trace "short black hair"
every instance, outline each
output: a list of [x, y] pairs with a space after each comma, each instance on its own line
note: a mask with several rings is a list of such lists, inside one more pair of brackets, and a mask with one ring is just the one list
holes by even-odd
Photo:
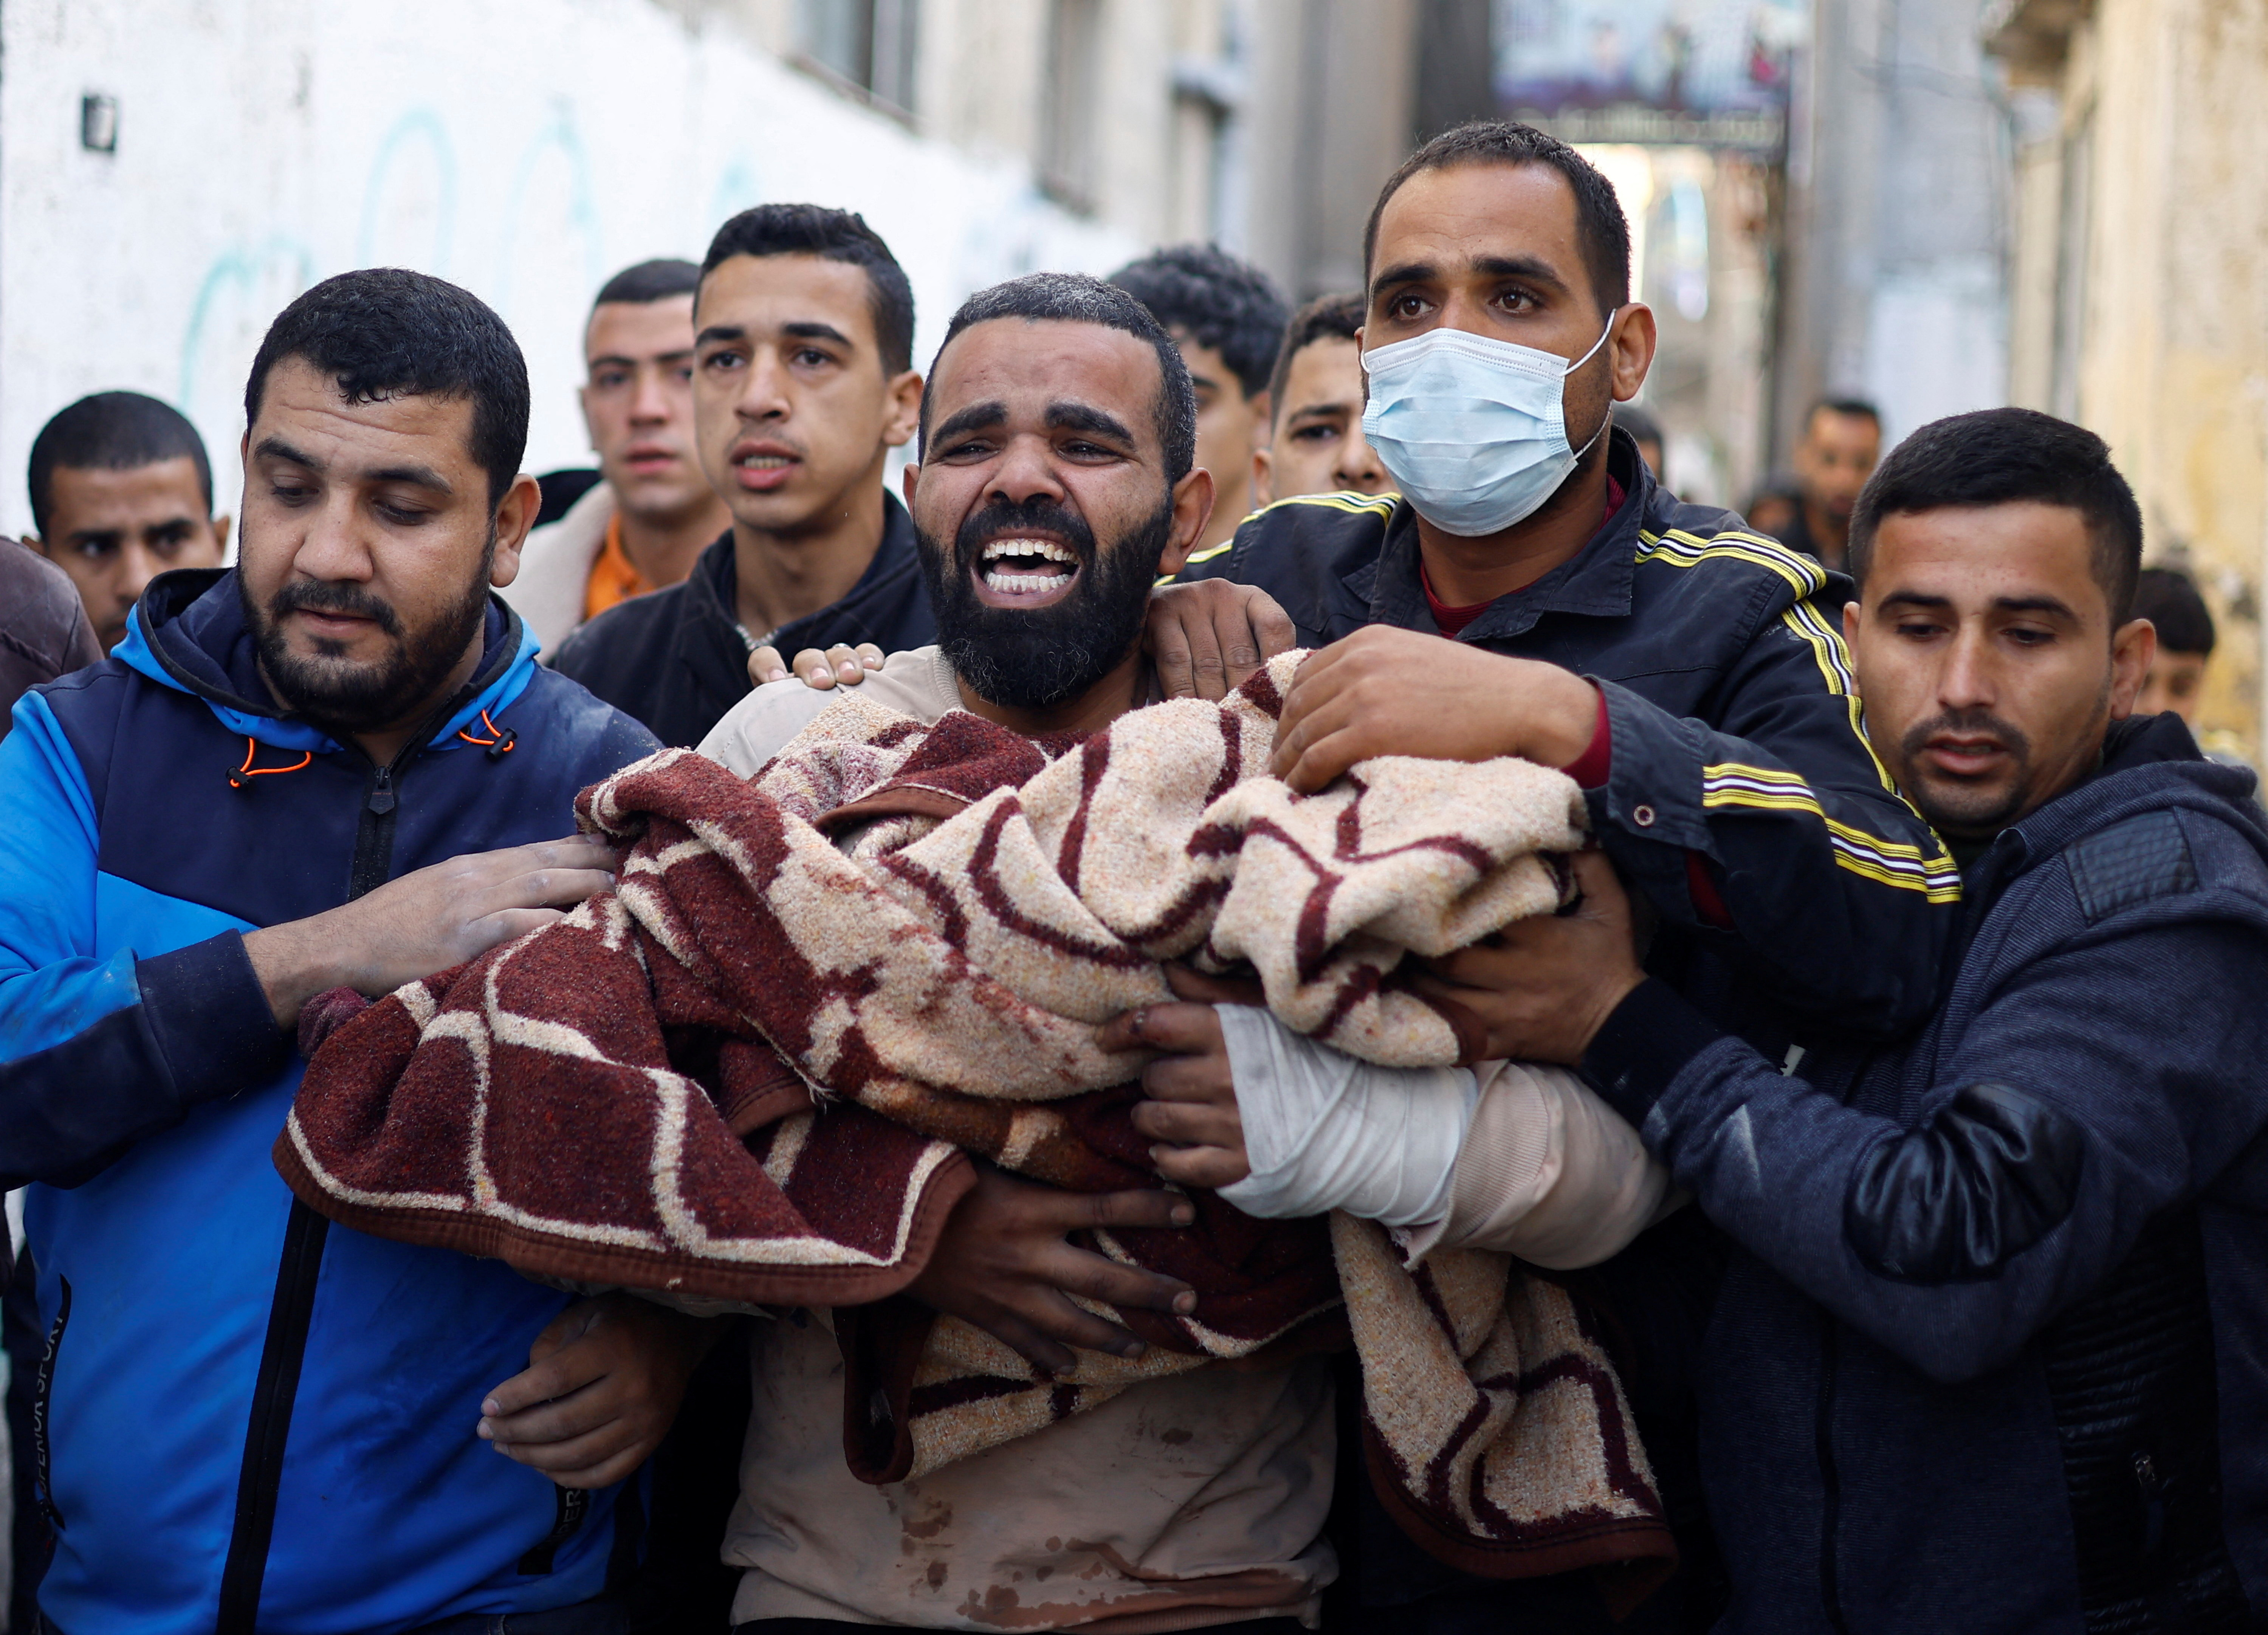
[[1271, 401], [1271, 421], [1280, 421], [1284, 411], [1283, 397], [1293, 360], [1300, 350], [1321, 340], [1338, 337], [1355, 342], [1365, 320], [1366, 303], [1359, 291], [1329, 294], [1314, 298], [1299, 309], [1287, 322], [1268, 383]]
[[519, 474], [527, 433], [531, 394], [524, 357], [508, 327], [485, 302], [457, 285], [415, 270], [387, 268], [346, 272], [318, 284], [289, 304], [270, 326], [252, 364], [246, 394], [247, 426], [256, 424], [269, 375], [278, 364], [296, 357], [333, 380], [349, 404], [359, 404], [407, 396], [469, 400], [473, 412], [468, 448], [489, 477], [490, 505], [499, 504]]
[[99, 393], [82, 398], [55, 415], [34, 438], [28, 460], [28, 488], [35, 532], [44, 541], [48, 536], [53, 504], [53, 474], [56, 468], [126, 470], [186, 457], [193, 462], [208, 514], [215, 502], [211, 470], [205, 446], [193, 424], [173, 406], [140, 393], [121, 390]]
[[725, 261], [737, 255], [765, 257], [802, 254], [859, 267], [867, 274], [872, 318], [885, 373], [894, 376], [910, 369], [915, 324], [914, 298], [907, 276], [884, 240], [856, 213], [809, 203], [777, 203], [756, 206], [733, 217], [717, 231], [698, 271], [703, 279]]
[[593, 306], [609, 304], [647, 304], [697, 293], [702, 270], [696, 263], [681, 259], [664, 258], [646, 261], [620, 271], [604, 284], [594, 298]]
[[2139, 571], [2131, 615], [2150, 620], [2156, 629], [2158, 648], [2162, 652], [2209, 656], [2216, 645], [2217, 631], [2211, 615], [2191, 576], [2176, 568], [2155, 567]]
[[2030, 501], [2072, 508], [2080, 514], [2090, 535], [2093, 574], [2105, 594], [2113, 630], [2127, 622], [2135, 596], [2143, 539], [2142, 516], [2132, 489], [2112, 463], [2108, 445], [2093, 432], [2042, 412], [2002, 407], [1950, 416], [1926, 424], [1903, 440], [1877, 467], [1855, 503], [1848, 534], [1848, 570], [1863, 590], [1876, 533], [1883, 519], [1893, 514]]
[[1191, 244], [1163, 248], [1117, 269], [1107, 281], [1140, 301], [1168, 331], [1180, 330], [1198, 344], [1219, 351], [1247, 399], [1267, 388], [1290, 311], [1285, 301], [1266, 274], [1211, 244]]
[[1469, 164], [1546, 165], [1558, 171], [1568, 181], [1575, 198], [1578, 238], [1586, 268], [1602, 315], [1610, 313], [1630, 301], [1631, 239], [1628, 223], [1613, 186], [1601, 172], [1567, 144], [1529, 125], [1514, 122], [1473, 122], [1449, 129], [1421, 146], [1388, 179], [1375, 202], [1365, 231], [1364, 256], [1366, 286], [1372, 270], [1381, 219], [1388, 202], [1410, 179], [1422, 172]]
[[[1194, 388], [1177, 344], [1147, 307], [1123, 289], [1084, 274], [1034, 272], [972, 294], [954, 315], [937, 359], [963, 330], [980, 323], [1001, 319], [1086, 323], [1116, 328], [1148, 342], [1157, 357], [1162, 376], [1153, 409], [1168, 485], [1177, 484], [1194, 466], [1197, 414]], [[918, 452], [925, 455], [937, 360], [933, 359], [920, 403]]]
[[1807, 431], [1820, 414], [1827, 413], [1843, 416], [1863, 417], [1871, 420], [1879, 431], [1882, 423], [1880, 411], [1873, 402], [1864, 399], [1845, 396], [1842, 397], [1823, 397], [1814, 401], [1805, 416], [1803, 423]]

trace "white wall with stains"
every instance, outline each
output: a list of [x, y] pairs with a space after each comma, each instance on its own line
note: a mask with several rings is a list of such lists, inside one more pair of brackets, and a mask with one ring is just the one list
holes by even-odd
[[[714, 227], [735, 210], [762, 201], [810, 200], [861, 210], [908, 267], [918, 306], [917, 363], [926, 360], [956, 302], [972, 290], [1035, 267], [1105, 271], [1141, 247], [1126, 233], [1071, 217], [1041, 197], [1022, 166], [976, 158], [848, 101], [723, 28], [699, 31], [649, 0], [387, 0], [382, 4], [309, 6], [289, 0], [8, 0], [0, 20], [0, 532], [23, 533], [31, 522], [23, 477], [29, 441], [53, 411], [88, 391], [129, 387], [177, 403], [197, 423], [212, 452], [221, 507], [235, 509], [246, 369], [269, 320], [295, 293], [324, 276], [364, 265], [408, 265], [453, 279], [491, 302], [514, 328], [528, 357], [534, 395], [528, 469], [581, 462], [585, 447], [575, 404], [582, 322], [595, 289], [615, 269], [655, 254], [699, 258]], [[115, 151], [82, 146], [82, 98], [116, 99]]]

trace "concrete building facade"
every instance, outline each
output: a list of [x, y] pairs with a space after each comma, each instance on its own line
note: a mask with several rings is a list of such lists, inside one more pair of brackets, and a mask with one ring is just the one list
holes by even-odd
[[1037, 267], [1103, 271], [1153, 245], [1211, 238], [1260, 261], [1294, 298], [1359, 281], [1361, 221], [1378, 183], [1407, 151], [1415, 0], [399, 0], [382, 7], [295, 7], [273, 0], [217, 0], [155, 11], [126, 0], [11, 0], [0, 23], [0, 529], [28, 527], [22, 460], [44, 418], [86, 391], [132, 387], [182, 406], [204, 432], [232, 507], [244, 369], [274, 312], [318, 279], [358, 265], [407, 264], [459, 281], [497, 306], [522, 340], [535, 396], [530, 468], [580, 462], [580, 328], [592, 292], [616, 268], [657, 254], [697, 257], [725, 216], [759, 201], [806, 199], [860, 210], [908, 266], [919, 310], [917, 356], [926, 359], [954, 305], [975, 288]]
[[1989, 41], [2008, 68], [2018, 108], [2010, 397], [2082, 423], [2105, 437], [2143, 503], [2147, 557], [2184, 564], [2196, 575], [2220, 625], [2220, 647], [2208, 675], [2202, 724], [2218, 746], [2257, 758], [2264, 716], [2260, 591], [2268, 563], [2268, 126], [2257, 111], [2268, 86], [2268, 7], [2244, 0], [2002, 0], [1986, 20]]

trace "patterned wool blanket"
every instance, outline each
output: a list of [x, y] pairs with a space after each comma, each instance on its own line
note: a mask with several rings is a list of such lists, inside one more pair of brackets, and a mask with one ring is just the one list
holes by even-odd
[[1188, 1280], [1200, 1295], [1193, 1315], [1111, 1313], [1152, 1344], [1136, 1363], [1086, 1352], [1075, 1374], [1046, 1378], [987, 1334], [888, 1298], [917, 1276], [952, 1206], [975, 1182], [968, 1153], [1047, 1183], [1090, 1191], [1157, 1184], [1129, 1118], [1140, 1059], [1097, 1049], [1097, 1024], [1169, 994], [1162, 962], [1249, 975], [1285, 1022], [1370, 1061], [1413, 1066], [1470, 1060], [1478, 1035], [1397, 981], [1407, 956], [1441, 954], [1566, 901], [1582, 804], [1566, 777], [1528, 763], [1376, 759], [1304, 799], [1264, 773], [1281, 693], [1299, 655], [1285, 655], [1220, 704], [1183, 699], [1135, 711], [1083, 741], [1035, 742], [959, 711], [928, 727], [849, 694], [749, 781], [684, 750], [657, 754], [582, 794], [583, 825], [630, 848], [617, 886], [550, 926], [393, 995], [338, 1025], [313, 1057], [275, 1156], [286, 1181], [313, 1207], [361, 1231], [502, 1258], [532, 1277], [744, 1307], [838, 1307], [854, 1383], [846, 1392], [846, 1451], [862, 1477], [897, 1480], [1042, 1427], [1148, 1376], [1352, 1340], [1361, 1359], [1372, 1469], [1403, 1524], [1438, 1555], [1498, 1577], [1621, 1565], [1643, 1575], [1673, 1556], [1646, 1460], [1602, 1340], [1565, 1292], [1492, 1253], [1439, 1251], [1413, 1270], [1373, 1223], [1254, 1220], [1206, 1193], [1190, 1229], [1092, 1234], [1098, 1251]]

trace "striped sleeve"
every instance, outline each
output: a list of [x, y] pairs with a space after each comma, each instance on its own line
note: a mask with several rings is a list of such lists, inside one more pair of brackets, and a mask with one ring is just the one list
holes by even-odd
[[1867, 741], [1846, 646], [1822, 601], [1829, 577], [1816, 563], [1758, 535], [1646, 535], [1639, 559], [1682, 568], [1731, 560], [1768, 569], [1790, 588], [1721, 682], [1707, 719], [1674, 717], [1625, 688], [1604, 683], [1616, 750], [1609, 784], [1590, 794], [1593, 818], [1610, 854], [1663, 913], [1699, 930], [1722, 924], [1697, 897], [1687, 851], [1699, 854], [1732, 926], [1726, 950], [1796, 1006], [1845, 1028], [1887, 1031], [1915, 1020], [1932, 1001], [1938, 958], [1950, 937], [1961, 879], [1944, 844], [1899, 793]]

